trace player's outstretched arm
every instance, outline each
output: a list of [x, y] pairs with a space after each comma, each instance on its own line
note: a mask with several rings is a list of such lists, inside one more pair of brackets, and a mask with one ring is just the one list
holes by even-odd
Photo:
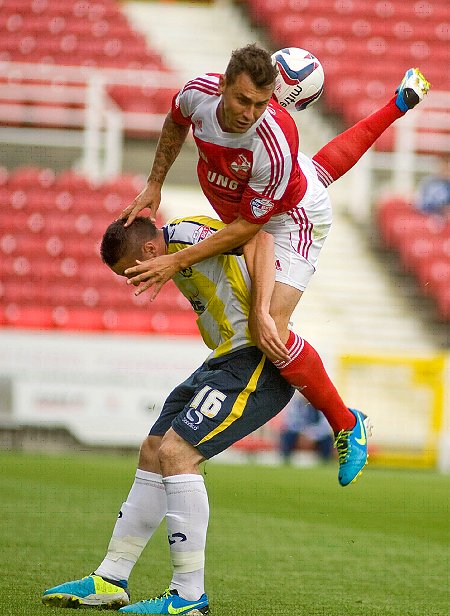
[[177, 157], [188, 134], [190, 126], [183, 125], [176, 123], [173, 119], [170, 111], [166, 117], [159, 139], [152, 168], [145, 187], [141, 192], [128, 207], [124, 209], [119, 218], [126, 219], [125, 226], [129, 226], [140, 212], [146, 208], [150, 209], [150, 218], [154, 223], [156, 220], [156, 214], [160, 204], [161, 198], [161, 188], [168, 172]]
[[249, 319], [249, 328], [254, 342], [268, 357], [272, 361], [289, 361], [289, 354], [279, 335], [275, 322], [269, 312], [271, 299], [275, 283], [275, 260], [273, 236], [261, 229], [244, 247], [244, 255], [252, 284], [251, 291], [251, 305]]
[[125, 273], [129, 278], [127, 283], [139, 287], [134, 294], [138, 295], [153, 286], [151, 300], [155, 298], [162, 286], [178, 272], [211, 257], [228, 252], [243, 245], [258, 232], [262, 225], [253, 224], [240, 217], [211, 236], [178, 252], [169, 255], [165, 255], [139, 263], [135, 266], [127, 269]]

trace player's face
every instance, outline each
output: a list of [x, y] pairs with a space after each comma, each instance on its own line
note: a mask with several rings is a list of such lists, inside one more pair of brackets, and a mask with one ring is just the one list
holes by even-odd
[[249, 130], [254, 123], [259, 119], [266, 109], [273, 92], [273, 85], [264, 87], [257, 87], [246, 73], [240, 73], [232, 84], [226, 82], [225, 76], [221, 76], [219, 83], [219, 91], [222, 95], [222, 99], [219, 105], [218, 112], [218, 118], [220, 126], [225, 132], [238, 133], [244, 133]]
[[[140, 247], [135, 247], [135, 250], [132, 250], [124, 255], [115, 265], [111, 267], [112, 271], [118, 275], [122, 276], [126, 276], [125, 271], [129, 268], [135, 267], [137, 264], [137, 260], [142, 261], [152, 259], [164, 253], [164, 251], [156, 241], [148, 241]], [[131, 274], [126, 277], [132, 278], [134, 274]], [[163, 240], [162, 245], [165, 249], [165, 244]]]
[[[125, 270], [133, 267], [137, 265], [136, 260], [142, 260], [144, 259], [143, 255], [124, 255], [115, 265], [111, 267], [112, 271], [118, 275], [125, 276]], [[132, 277], [132, 275], [129, 276]]]

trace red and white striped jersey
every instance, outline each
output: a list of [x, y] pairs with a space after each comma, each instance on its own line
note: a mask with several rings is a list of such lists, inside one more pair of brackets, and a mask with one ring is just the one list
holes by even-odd
[[175, 122], [185, 125], [191, 125], [199, 154], [197, 170], [201, 187], [209, 202], [223, 221], [229, 223], [240, 215], [249, 222], [263, 225], [273, 216], [290, 210], [297, 205], [305, 194], [307, 182], [297, 160], [299, 144], [297, 128], [290, 114], [272, 99], [259, 120], [245, 133], [231, 133], [222, 131], [217, 118], [217, 109], [221, 99], [218, 91], [219, 75], [209, 73], [188, 82], [174, 98], [172, 105], [172, 117]]

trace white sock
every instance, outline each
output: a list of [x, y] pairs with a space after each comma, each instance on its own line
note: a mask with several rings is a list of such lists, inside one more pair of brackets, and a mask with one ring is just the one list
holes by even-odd
[[130, 574], [142, 551], [166, 514], [167, 508], [166, 495], [161, 475], [154, 473], [137, 469], [134, 481], [126, 501], [122, 505], [105, 558], [94, 573], [113, 580], [128, 580]]
[[169, 588], [178, 590], [179, 595], [185, 599], [195, 601], [204, 593], [204, 566], [206, 537], [209, 518], [209, 504], [205, 484], [202, 476], [195, 474], [182, 474], [163, 478], [167, 497], [167, 512], [166, 517], [171, 557], [173, 568], [173, 577]]

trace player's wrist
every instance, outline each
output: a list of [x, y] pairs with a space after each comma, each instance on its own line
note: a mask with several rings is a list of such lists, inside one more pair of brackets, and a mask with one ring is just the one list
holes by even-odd
[[181, 253], [185, 251], [179, 251], [181, 252], [177, 252], [170, 255], [172, 262], [172, 264], [177, 271], [181, 271], [189, 267], [190, 263], [185, 259], [183, 259]]

